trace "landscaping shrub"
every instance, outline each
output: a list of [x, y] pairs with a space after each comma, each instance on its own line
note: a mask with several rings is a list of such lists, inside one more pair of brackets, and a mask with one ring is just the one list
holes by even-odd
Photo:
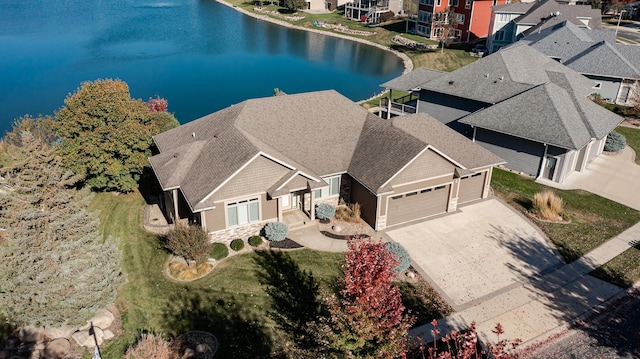
[[327, 203], [322, 203], [317, 206], [317, 207], [315, 211], [315, 214], [317, 218], [321, 220], [325, 220], [330, 218], [334, 216], [336, 212], [336, 208], [333, 206]]
[[394, 12], [390, 11], [388, 11], [381, 14], [380, 15], [380, 20], [381, 22], [385, 22], [395, 18], [395, 16]]
[[244, 242], [243, 240], [238, 238], [239, 239], [234, 239], [230, 244], [230, 248], [236, 252], [244, 248]]
[[165, 247], [171, 251], [175, 255], [180, 256], [188, 260], [192, 260], [200, 263], [204, 261], [211, 247], [207, 232], [199, 226], [195, 225], [190, 225], [176, 224], [176, 226], [165, 235]]
[[152, 334], [144, 334], [134, 346], [128, 348], [125, 355], [125, 359], [140, 359], [144, 358], [165, 359], [170, 359], [176, 357], [170, 348], [170, 343], [160, 336]]
[[411, 259], [408, 253], [404, 247], [400, 243], [394, 242], [385, 242], [384, 244], [386, 249], [397, 259], [399, 263], [394, 269], [395, 274], [399, 274], [408, 269], [411, 264]]
[[343, 221], [357, 223], [361, 222], [360, 216], [361, 212], [359, 203], [356, 203], [349, 205], [342, 203], [336, 208], [335, 218]]
[[262, 244], [263, 240], [262, 241], [262, 237], [256, 235], [249, 238], [248, 243], [253, 247], [257, 247]]
[[536, 193], [533, 198], [533, 206], [535, 211], [544, 219], [555, 221], [558, 220], [559, 215], [563, 212], [563, 206], [564, 204], [562, 199], [558, 197], [555, 193], [549, 190], [544, 190], [546, 191]]
[[288, 233], [288, 227], [285, 223], [279, 222], [270, 222], [265, 225], [264, 229], [265, 237], [270, 241], [283, 241]]
[[223, 258], [227, 257], [229, 253], [228, 249], [226, 245], [222, 243], [214, 243], [209, 253], [209, 256], [214, 259], [217, 260], [223, 259]]
[[169, 272], [172, 277], [181, 280], [187, 281], [195, 279], [203, 276], [207, 274], [213, 268], [212, 264], [208, 263], [202, 263], [195, 265], [189, 266], [183, 262], [173, 262], [169, 264]]
[[623, 149], [626, 145], [626, 140], [625, 136], [613, 130], [607, 137], [605, 142], [604, 151], [613, 152], [617, 152]]

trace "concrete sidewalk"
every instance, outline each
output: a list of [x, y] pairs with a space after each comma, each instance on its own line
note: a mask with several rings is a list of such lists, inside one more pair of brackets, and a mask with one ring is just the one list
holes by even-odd
[[[616, 237], [606, 242], [575, 262], [563, 266], [552, 272], [529, 278], [520, 285], [507, 291], [499, 293], [479, 304], [456, 313], [438, 321], [438, 327], [441, 333], [439, 337], [453, 330], [462, 330], [468, 327], [471, 322], [475, 322], [478, 333], [483, 340], [495, 343], [496, 337], [491, 331], [497, 323], [501, 323], [505, 331], [503, 338], [520, 338], [523, 342], [523, 347], [547, 338], [554, 333], [567, 328], [577, 318], [588, 315], [594, 307], [625, 292], [625, 290], [595, 278], [587, 274], [630, 248], [635, 242], [640, 240], [640, 222]], [[411, 334], [422, 337], [425, 342], [430, 342], [434, 339], [431, 333], [432, 326], [428, 324], [412, 329]]]
[[316, 226], [290, 231], [288, 235], [288, 238], [307, 248], [320, 251], [335, 252], [344, 252], [348, 250], [347, 241], [343, 239], [335, 239], [327, 237], [321, 234]]
[[618, 153], [599, 156], [592, 161], [582, 173], [571, 173], [561, 184], [542, 179], [536, 181], [548, 186], [561, 189], [582, 189], [612, 200], [640, 211], [640, 186], [636, 183], [640, 177], [640, 166], [634, 163], [635, 157], [635, 152], [628, 146]]

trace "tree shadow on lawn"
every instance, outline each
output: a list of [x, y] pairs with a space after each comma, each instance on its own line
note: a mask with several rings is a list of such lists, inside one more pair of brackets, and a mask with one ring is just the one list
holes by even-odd
[[208, 290], [200, 290], [192, 292], [185, 291], [179, 294], [172, 295], [164, 312], [165, 324], [165, 330], [173, 337], [192, 330], [200, 330], [212, 333], [216, 336], [220, 344], [219, 350], [216, 357], [225, 358], [275, 358], [272, 354], [273, 346], [272, 339], [265, 330], [264, 320], [243, 310], [243, 306], [234, 296], [229, 299], [216, 299], [216, 292]]
[[256, 273], [259, 281], [264, 287], [265, 292], [270, 296], [272, 305], [268, 314], [285, 333], [294, 341], [296, 346], [303, 349], [311, 349], [320, 345], [312, 339], [316, 337], [310, 331], [314, 327], [309, 325], [318, 321], [321, 316], [327, 316], [327, 311], [319, 299], [320, 291], [319, 285], [312, 273], [301, 269], [298, 265], [287, 253], [278, 251], [257, 251], [254, 260], [257, 266]]
[[[512, 262], [505, 264], [520, 277], [520, 281], [532, 292], [530, 298], [535, 300], [546, 308], [546, 314], [563, 323], [568, 323], [572, 329], [580, 330], [597, 342], [599, 346], [611, 348], [623, 356], [633, 355], [637, 347], [637, 324], [635, 334], [627, 330], [627, 334], [620, 334], [620, 338], [612, 328], [619, 326], [625, 311], [617, 313], [613, 310], [623, 304], [605, 302], [619, 292], [621, 288], [596, 278], [588, 274], [597, 264], [585, 257], [566, 265], [554, 264], [549, 256], [555, 251], [551, 244], [546, 244], [520, 236], [500, 227], [495, 227], [491, 235], [519, 261], [524, 261], [528, 265], [516, 265]], [[638, 303], [640, 299], [637, 294], [632, 302]], [[640, 310], [636, 310], [635, 315], [640, 317]]]
[[445, 317], [453, 312], [453, 308], [441, 298], [438, 292], [429, 285], [425, 279], [418, 277], [419, 278], [415, 283], [409, 282], [395, 282], [394, 284], [398, 286], [401, 292], [403, 304], [408, 312], [417, 319], [413, 326], [414, 328], [431, 322], [434, 319], [439, 319]]

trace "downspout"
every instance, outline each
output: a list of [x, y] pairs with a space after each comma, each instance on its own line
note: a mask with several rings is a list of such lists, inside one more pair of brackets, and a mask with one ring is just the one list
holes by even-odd
[[473, 129], [472, 142], [476, 142], [476, 135], [477, 127], [473, 126], [472, 127]]
[[202, 211], [201, 213], [200, 211], [201, 228], [206, 231], [206, 220], [205, 211]]
[[469, 23], [467, 29], [467, 38], [466, 42], [468, 43], [470, 40], [470, 36], [473, 19], [474, 3], [474, 1], [471, 1], [471, 7], [469, 15]]
[[174, 224], [178, 222], [180, 218], [179, 217], [179, 213], [178, 209], [179, 205], [178, 200], [177, 189], [174, 189], [172, 192], [174, 207]]

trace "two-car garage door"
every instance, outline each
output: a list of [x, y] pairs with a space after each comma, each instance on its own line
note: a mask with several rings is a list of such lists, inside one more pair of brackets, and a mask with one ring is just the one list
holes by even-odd
[[447, 184], [432, 188], [429, 188], [390, 197], [388, 200], [387, 215], [387, 226], [391, 226], [397, 224], [446, 212], [447, 208], [451, 185]]

